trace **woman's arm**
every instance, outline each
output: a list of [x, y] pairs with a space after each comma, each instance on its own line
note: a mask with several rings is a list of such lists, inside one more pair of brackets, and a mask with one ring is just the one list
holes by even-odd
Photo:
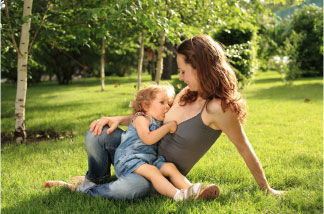
[[273, 190], [268, 183], [260, 162], [257, 157], [245, 133], [241, 124], [238, 120], [236, 114], [230, 110], [226, 110], [224, 113], [221, 109], [217, 110], [217, 116], [215, 115], [213, 116], [215, 125], [221, 129], [229, 138], [235, 146], [244, 160], [249, 169], [257, 183], [262, 190], [267, 190], [268, 193], [275, 195], [280, 195], [285, 192]]
[[160, 139], [168, 133], [173, 133], [175, 132], [177, 127], [177, 123], [174, 121], [169, 122], [163, 125], [157, 129], [152, 131], [149, 130], [150, 121], [147, 117], [143, 116], [138, 116], [133, 122], [134, 127], [135, 127], [139, 137], [145, 144], [150, 145], [157, 143]]
[[89, 129], [90, 127], [90, 132], [94, 132], [94, 135], [101, 135], [103, 127], [107, 125], [109, 126], [109, 129], [107, 129], [107, 134], [109, 134], [113, 132], [118, 126], [119, 125], [123, 125], [128, 126], [130, 123], [133, 116], [134, 115], [128, 115], [124, 116], [120, 116], [108, 117], [103, 117], [100, 119], [94, 121], [90, 124]]

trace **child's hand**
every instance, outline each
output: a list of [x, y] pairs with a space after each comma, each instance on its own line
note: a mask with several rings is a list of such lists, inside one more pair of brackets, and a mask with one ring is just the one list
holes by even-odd
[[175, 133], [177, 129], [177, 122], [175, 121], [170, 121], [172, 122], [168, 122], [167, 125], [168, 125], [170, 129], [169, 128], [169, 133]]

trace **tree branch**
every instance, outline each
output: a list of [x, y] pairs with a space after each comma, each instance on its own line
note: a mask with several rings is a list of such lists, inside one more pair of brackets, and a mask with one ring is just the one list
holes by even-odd
[[54, 48], [56, 48], [65, 55], [69, 58], [74, 61], [81, 67], [85, 70], [89, 70], [88, 66], [85, 65], [81, 63], [72, 56], [71, 55], [67, 53], [63, 50], [57, 47]]
[[[57, 27], [62, 27], [60, 28], [69, 26], [84, 25], [92, 24], [96, 23], [109, 20], [110, 21], [112, 21], [108, 18], [104, 18], [102, 19], [98, 19], [93, 21], [85, 22], [81, 22], [70, 24], [61, 25], [57, 25]], [[132, 19], [128, 19], [126, 20], [130, 20]]]
[[6, 17], [8, 21], [9, 26], [9, 30], [11, 38], [12, 41], [15, 49], [16, 49], [17, 53], [21, 55], [22, 57], [22, 54], [18, 47], [15, 39], [14, 36], [12, 28], [10, 21], [9, 13], [8, 11], [8, 7], [7, 0], [4, 0], [5, 6], [5, 11]]
[[45, 12], [41, 22], [39, 26], [35, 32], [35, 33], [29, 46], [28, 53], [30, 53], [32, 46], [36, 38], [38, 33], [44, 22], [46, 18], [46, 15], [50, 8], [51, 8], [51, 4], [49, 4]]

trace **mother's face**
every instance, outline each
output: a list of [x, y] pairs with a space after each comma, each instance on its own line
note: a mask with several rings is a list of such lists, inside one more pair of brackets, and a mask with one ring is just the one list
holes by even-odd
[[187, 85], [191, 91], [198, 91], [199, 89], [199, 82], [197, 76], [197, 70], [192, 67], [191, 64], [186, 63], [185, 60], [185, 56], [181, 54], [177, 54], [177, 62], [179, 70], [179, 80], [182, 81], [187, 84]]

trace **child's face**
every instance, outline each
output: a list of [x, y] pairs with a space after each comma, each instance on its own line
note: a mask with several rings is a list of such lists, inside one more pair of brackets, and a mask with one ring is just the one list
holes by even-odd
[[155, 98], [155, 99], [152, 100], [150, 104], [146, 110], [146, 114], [147, 114], [157, 120], [162, 121], [164, 120], [166, 112], [170, 109], [169, 103], [169, 99], [166, 92], [165, 91], [162, 91], [158, 92]]

